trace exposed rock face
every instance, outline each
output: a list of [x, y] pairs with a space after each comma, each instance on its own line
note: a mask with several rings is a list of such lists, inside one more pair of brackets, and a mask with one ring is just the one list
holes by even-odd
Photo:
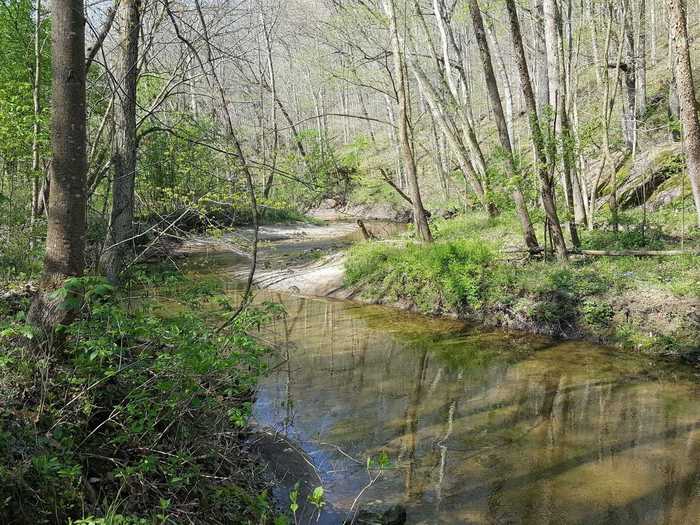
[[[641, 206], [646, 202], [652, 211], [669, 204], [681, 196], [681, 177], [685, 177], [685, 163], [680, 142], [666, 142], [643, 149], [637, 153], [633, 163], [630, 157], [625, 158], [621, 152], [614, 152], [612, 161], [616, 169], [617, 193], [617, 203], [622, 210]], [[608, 202], [610, 190], [609, 168], [605, 168], [600, 178], [597, 193], [598, 198], [597, 207], [605, 206]], [[601, 164], [601, 160], [594, 160], [589, 165], [589, 170], [581, 175], [588, 179], [589, 186], [598, 177]]]
[[683, 192], [682, 187], [674, 187], [667, 189], [662, 188], [651, 197], [648, 202], [649, 210], [653, 212], [665, 206], [669, 205], [676, 200], [680, 198]]
[[[668, 188], [664, 185], [674, 177], [683, 173], [684, 163], [680, 143], [667, 143], [638, 152], [633, 164], [630, 160], [618, 171], [618, 187], [617, 200], [620, 207], [626, 209], [637, 207], [653, 201], [657, 207], [670, 202], [681, 193], [675, 193], [675, 188]], [[663, 191], [664, 196], [660, 198], [657, 192]]]
[[335, 254], [306, 265], [299, 267], [257, 272], [253, 283], [261, 288], [279, 291], [285, 291], [305, 296], [337, 297], [338, 292], [342, 292], [345, 272], [344, 267], [344, 254]]

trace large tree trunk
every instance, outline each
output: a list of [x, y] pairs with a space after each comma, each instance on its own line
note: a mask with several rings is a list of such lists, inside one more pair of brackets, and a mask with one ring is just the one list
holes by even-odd
[[82, 275], [84, 268], [84, 257], [86, 222], [86, 199], [85, 186], [87, 166], [86, 147], [85, 43], [84, 36], [85, 21], [82, 0], [54, 0], [52, 7], [52, 71], [53, 75], [52, 92], [52, 141], [53, 155], [46, 250], [41, 288], [30, 309], [29, 321], [47, 335], [52, 334], [55, 326], [71, 321], [71, 310], [62, 308], [62, 301], [52, 292], [61, 287], [68, 277]]
[[[482, 61], [486, 83], [494, 114], [500, 143], [507, 157], [507, 167], [509, 178], [515, 179], [517, 172], [510, 136], [503, 109], [493, 66], [489, 47], [478, 0], [469, 0], [469, 6], [474, 30]], [[515, 203], [517, 214], [522, 226], [524, 240], [528, 249], [535, 250], [539, 247], [536, 236], [527, 207], [526, 202], [521, 190], [516, 182], [512, 195]]]
[[676, 58], [675, 66], [677, 87], [680, 104], [680, 112], [686, 146], [688, 171], [697, 213], [698, 224], [700, 227], [700, 124], [698, 120], [697, 107], [689, 50], [686, 20], [686, 9], [684, 0], [669, 0], [673, 38], [675, 46]]
[[115, 70], [115, 106], [114, 110], [115, 126], [114, 148], [112, 158], [112, 171], [113, 177], [111, 222], [101, 263], [107, 278], [114, 283], [118, 282], [133, 234], [134, 206], [134, 190], [137, 161], [136, 112], [136, 95], [138, 71], [138, 52], [141, 0], [120, 0], [117, 16], [120, 31], [117, 62]]
[[568, 258], [568, 253], [554, 201], [553, 182], [547, 170], [547, 159], [544, 141], [537, 114], [537, 105], [530, 78], [516, 7], [515, 0], [506, 0], [511, 35], [513, 43], [515, 59], [518, 69], [523, 95], [526, 103], [529, 123], [537, 161], [536, 169], [541, 180], [542, 201], [545, 212], [552, 229], [552, 238], [558, 258], [564, 260]]
[[417, 234], [422, 241], [429, 242], [433, 240], [422, 201], [418, 180], [414, 153], [409, 134], [408, 105], [407, 78], [404, 58], [401, 49], [397, 25], [395, 8], [393, 0], [386, 0], [385, 4], [390, 21], [390, 26], [392, 43], [399, 109], [398, 121], [399, 127], [399, 140], [404, 169], [407, 177], [411, 193], [411, 198], [413, 205], [413, 219]]

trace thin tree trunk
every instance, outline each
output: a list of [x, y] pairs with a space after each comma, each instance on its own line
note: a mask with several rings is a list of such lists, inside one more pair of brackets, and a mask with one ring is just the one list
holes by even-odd
[[[640, 0], [639, 9], [639, 33], [637, 51], [637, 73], [638, 77], [637, 96], [637, 114], [638, 118], [643, 118], [646, 112], [647, 106], [647, 62], [646, 58], [647, 48], [647, 17], [646, 0]], [[651, 0], [652, 5], [655, 0]]]
[[671, 14], [672, 31], [676, 54], [675, 63], [677, 86], [680, 103], [680, 110], [683, 127], [687, 157], [688, 172], [697, 213], [698, 224], [700, 227], [700, 124], [698, 120], [697, 107], [689, 49], [685, 4], [684, 0], [669, 0], [669, 6]]
[[[608, 200], [612, 224], [615, 231], [619, 229], [619, 222], [617, 198], [617, 175], [618, 167], [613, 165], [612, 161], [610, 143], [610, 128], [614, 106], [617, 95], [617, 91], [618, 87], [621, 83], [621, 73], [623, 69], [622, 62], [622, 57], [625, 46], [625, 36], [626, 14], [627, 4], [623, 3], [621, 15], [620, 13], [619, 43], [616, 61], [614, 66], [615, 70], [615, 78], [612, 84], [612, 93], [610, 93], [610, 85], [608, 69], [609, 41], [611, 34], [611, 25], [609, 28], [608, 42], [606, 46], [605, 60], [606, 64], [605, 83], [604, 126], [603, 147], [604, 159], [602, 167], [606, 165], [610, 168], [610, 174], [609, 184], [610, 190]], [[613, 19], [612, 5], [610, 5], [610, 20]]]
[[37, 0], [36, 5], [36, 16], [34, 32], [34, 63], [33, 86], [33, 112], [32, 157], [32, 192], [31, 215], [31, 228], [30, 247], [34, 248], [34, 229], [35, 223], [40, 214], [40, 195], [41, 191], [40, 180], [40, 158], [39, 145], [40, 123], [41, 106], [40, 102], [41, 82], [41, 45], [40, 41], [41, 31], [41, 23], [42, 19], [41, 14], [42, 7], [41, 0]]
[[490, 41], [489, 45], [495, 54], [496, 60], [500, 65], [501, 72], [500, 77], [501, 83], [504, 88], [504, 94], [503, 98], [505, 102], [504, 112], [511, 145], [513, 150], [517, 150], [517, 146], [514, 127], [515, 99], [511, 82], [511, 76], [508, 65], [505, 60], [502, 52], [500, 44], [492, 24], [486, 26], [487, 33]]
[[[544, 0], [545, 24], [545, 39], [547, 50], [549, 81], [549, 104], [556, 113], [553, 129], [554, 135], [559, 137], [563, 168], [563, 177], [568, 216], [568, 220], [571, 239], [575, 248], [580, 244], [578, 236], [575, 217], [572, 175], [573, 165], [573, 143], [566, 103], [567, 97], [565, 75], [563, 65], [563, 43], [561, 27], [562, 21], [555, 0]], [[553, 147], [555, 155], [550, 159], [552, 174], [556, 164], [556, 155], [557, 143]]]
[[651, 62], [652, 66], [656, 66], [657, 62], [657, 13], [656, 0], [651, 0], [650, 5], [650, 54]]
[[549, 70], [549, 60], [545, 37], [545, 22], [544, 5], [543, 0], [535, 0], [535, 10], [533, 14], [533, 20], [535, 31], [535, 53], [538, 58], [535, 62], [535, 67], [537, 82], [537, 107], [541, 111], [550, 103], [549, 80], [550, 75]]
[[[494, 113], [499, 139], [506, 156], [508, 174], [511, 179], [515, 179], [518, 175], [508, 128], [503, 110], [497, 82], [494, 71], [489, 47], [478, 0], [470, 0], [469, 4], [472, 23], [480, 53], [489, 96]], [[517, 181], [512, 195], [523, 232], [524, 241], [528, 249], [535, 250], [539, 247], [534, 228], [532, 224], [525, 200]]]
[[[277, 162], [278, 147], [279, 141], [279, 133], [277, 119], [277, 103], [278, 99], [277, 90], [277, 82], [272, 49], [272, 45], [270, 32], [271, 30], [268, 26], [265, 14], [261, 8], [261, 19], [265, 41], [266, 55], [268, 72], [270, 76], [270, 85], [272, 101], [270, 118], [273, 126], [273, 135], [272, 158], [271, 168], [265, 182], [263, 192], [263, 199], [269, 199], [272, 189]], [[304, 163], [305, 161], [303, 144], [300, 150]]]
[[530, 78], [516, 7], [515, 0], [506, 0], [506, 4], [515, 58], [518, 69], [523, 95], [526, 103], [530, 128], [537, 159], [536, 169], [541, 181], [542, 202], [547, 218], [551, 224], [554, 244], [558, 259], [564, 260], [568, 258], [568, 253], [554, 201], [553, 182], [550, 177], [547, 168], [547, 158], [544, 141], [537, 113], [537, 105]]
[[636, 65], [637, 61], [633, 25], [631, 21], [632, 14], [627, 5], [630, 0], [625, 0], [621, 9], [624, 22], [623, 27], [623, 33], [621, 36], [626, 43], [625, 49], [626, 51], [625, 62], [621, 67], [624, 74], [624, 81], [626, 97], [623, 97], [623, 103], [622, 124], [624, 140], [627, 148], [630, 153], [636, 150], [636, 127], [637, 79]]
[[[597, 23], [595, 16], [595, 12], [593, 8], [594, 0], [588, 0], [587, 7], [588, 5], [588, 10], [590, 29], [590, 33], [595, 73], [596, 77], [596, 84], [599, 88], [602, 84], [601, 73], [601, 66], [598, 42]], [[603, 66], [607, 68], [607, 65]]]
[[410, 138], [408, 110], [408, 97], [406, 71], [404, 59], [401, 49], [394, 0], [385, 0], [385, 7], [390, 20], [390, 29], [394, 59], [394, 67], [397, 85], [399, 108], [398, 122], [399, 126], [399, 140], [404, 167], [411, 192], [411, 198], [413, 205], [413, 219], [417, 234], [423, 242], [432, 242], [433, 240], [422, 201], [418, 180], [414, 152]]
[[[407, 57], [433, 112], [457, 156], [466, 181], [470, 184], [481, 204], [491, 217], [497, 216], [497, 210], [488, 197], [488, 181], [486, 177], [486, 162], [478, 139], [475, 132], [469, 104], [470, 99], [468, 87], [469, 80], [464, 67], [458, 69], [463, 88], [464, 97], [460, 97], [459, 91], [452, 78], [452, 68], [450, 64], [449, 49], [450, 45], [461, 55], [461, 50], [458, 46], [451, 27], [444, 12], [444, 5], [438, 0], [434, 0], [443, 53], [441, 60], [433, 43], [430, 30], [418, 3], [414, 2], [434, 61], [439, 72], [438, 79], [446, 98], [442, 97], [432, 84], [431, 80], [411, 52]], [[451, 114], [455, 109], [460, 127]], [[459, 101], [464, 99], [464, 105]]]
[[115, 131], [112, 159], [112, 207], [110, 225], [101, 262], [102, 268], [110, 282], [117, 283], [124, 265], [134, 231], [134, 197], [137, 162], [136, 104], [141, 8], [141, 0], [121, 0], [117, 14], [120, 31], [115, 71], [115, 105], [114, 109]]
[[[396, 160], [395, 177], [396, 185], [403, 190], [407, 185], [403, 167], [401, 160], [401, 150], [396, 126], [392, 125], [390, 135], [391, 143], [395, 152]], [[386, 93], [384, 97], [387, 115], [389, 122], [395, 123], [397, 120], [394, 112], [392, 100]]]

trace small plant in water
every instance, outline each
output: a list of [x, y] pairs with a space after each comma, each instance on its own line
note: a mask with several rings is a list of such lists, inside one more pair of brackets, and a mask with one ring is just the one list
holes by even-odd
[[299, 494], [299, 483], [297, 482], [292, 490], [289, 494], [290, 502], [290, 509], [292, 513], [294, 520], [295, 524], [298, 524], [297, 517], [297, 512], [299, 508], [298, 500]]
[[311, 504], [316, 508], [320, 515], [321, 510], [326, 505], [325, 498], [325, 494], [324, 490], [322, 486], [317, 486], [313, 491], [307, 498], [310, 504]]

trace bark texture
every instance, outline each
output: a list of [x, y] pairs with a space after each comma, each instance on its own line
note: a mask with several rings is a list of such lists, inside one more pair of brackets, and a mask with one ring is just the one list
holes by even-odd
[[83, 0], [54, 0], [52, 7], [52, 102], [53, 106], [52, 125], [52, 137], [53, 159], [50, 180], [51, 189], [48, 206], [48, 225], [44, 271], [40, 292], [34, 301], [29, 313], [29, 322], [50, 335], [57, 325], [70, 321], [70, 312], [61, 307], [62, 300], [51, 293], [61, 287], [68, 277], [82, 275], [84, 268], [86, 221], [86, 199], [85, 186], [87, 166], [86, 151], [86, 108], [84, 31]]
[[672, 32], [676, 55], [675, 66], [677, 90], [680, 103], [680, 112], [687, 154], [688, 172], [697, 213], [698, 224], [700, 227], [700, 122], [698, 121], [697, 104], [694, 88], [692, 69], [690, 60], [686, 16], [686, 8], [684, 0], [669, 0], [670, 20], [672, 27]]
[[137, 165], [136, 110], [137, 69], [141, 0], [121, 0], [118, 8], [117, 17], [120, 31], [115, 72], [115, 105], [114, 109], [115, 133], [112, 157], [112, 206], [111, 219], [102, 260], [102, 267], [108, 279], [114, 283], [118, 282], [129, 248], [129, 240], [133, 237], [134, 211], [134, 190]]

